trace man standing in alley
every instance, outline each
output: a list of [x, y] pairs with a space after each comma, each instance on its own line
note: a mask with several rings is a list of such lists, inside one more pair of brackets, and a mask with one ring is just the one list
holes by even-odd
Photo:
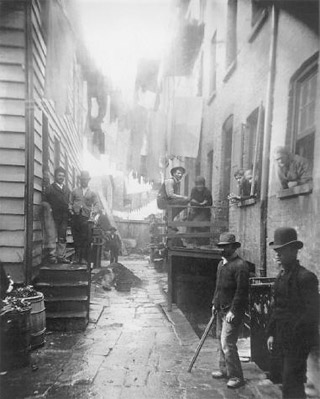
[[81, 171], [79, 181], [80, 179], [80, 187], [73, 190], [71, 194], [72, 231], [75, 249], [75, 263], [87, 264], [89, 257], [90, 242], [91, 238], [89, 220], [93, 219], [94, 215], [98, 213], [100, 208], [97, 194], [90, 189], [88, 185], [90, 180], [90, 176], [88, 171]]
[[275, 230], [274, 239], [269, 245], [276, 253], [276, 262], [282, 266], [274, 285], [274, 299], [273, 308], [268, 328], [268, 337], [267, 345], [270, 352], [279, 359], [281, 369], [283, 398], [288, 399], [302, 399], [306, 398], [304, 387], [306, 377], [307, 359], [311, 349], [318, 346], [319, 301], [318, 286], [318, 280], [315, 274], [301, 266], [297, 259], [298, 251], [303, 247], [303, 243], [297, 239], [297, 233], [295, 229], [287, 227], [282, 227]]
[[227, 378], [227, 388], [238, 388], [244, 384], [243, 373], [236, 345], [243, 320], [248, 303], [249, 279], [249, 268], [246, 262], [237, 254], [236, 250], [241, 246], [240, 242], [237, 242], [234, 234], [227, 232], [220, 235], [220, 240], [217, 245], [223, 250], [222, 255], [222, 259], [218, 265], [216, 286], [213, 301], [212, 312], [217, 314], [217, 336], [219, 340], [219, 370], [212, 373], [212, 378]]
[[69, 217], [69, 213], [70, 191], [64, 182], [65, 182], [66, 171], [61, 167], [56, 167], [54, 174], [54, 182], [45, 189], [44, 194], [44, 202], [49, 203], [52, 211], [52, 216], [54, 221], [56, 234], [56, 245], [54, 248], [50, 248], [49, 253], [49, 263], [71, 263], [66, 257], [66, 236]]
[[178, 166], [171, 169], [171, 177], [165, 180], [160, 189], [157, 198], [157, 202], [159, 209], [162, 209], [168, 211], [168, 207], [177, 205], [181, 205], [183, 207], [176, 207], [172, 208], [172, 221], [186, 206], [190, 200], [187, 196], [180, 195], [180, 183], [183, 177], [186, 172], [185, 168], [181, 166]]

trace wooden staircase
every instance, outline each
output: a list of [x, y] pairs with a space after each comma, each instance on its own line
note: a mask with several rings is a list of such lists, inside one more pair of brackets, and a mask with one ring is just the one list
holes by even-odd
[[37, 290], [44, 294], [46, 313], [46, 321], [47, 329], [53, 331], [81, 331], [85, 330], [89, 320], [90, 291], [91, 277], [90, 269], [87, 265], [71, 264], [49, 264], [41, 267], [39, 274], [34, 284]]

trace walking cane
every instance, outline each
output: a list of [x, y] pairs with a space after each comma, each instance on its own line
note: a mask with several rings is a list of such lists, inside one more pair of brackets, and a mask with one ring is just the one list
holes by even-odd
[[216, 313], [214, 313], [211, 318], [204, 332], [198, 345], [195, 353], [190, 363], [189, 367], [187, 371], [190, 372], [191, 372], [193, 366], [197, 358], [204, 343], [206, 338], [207, 338], [209, 332], [212, 327], [215, 317]]

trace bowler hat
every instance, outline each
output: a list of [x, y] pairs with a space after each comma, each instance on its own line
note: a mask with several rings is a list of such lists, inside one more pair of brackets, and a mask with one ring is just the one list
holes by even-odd
[[90, 179], [90, 175], [88, 171], [81, 171], [80, 174], [80, 179]]
[[269, 245], [272, 249], [276, 249], [284, 247], [288, 245], [293, 245], [299, 249], [303, 248], [303, 242], [297, 240], [297, 233], [295, 229], [288, 227], [281, 227], [277, 229], [276, 229], [274, 233], [274, 241], [270, 242]]
[[236, 241], [235, 235], [229, 232], [224, 232], [226, 233], [222, 233], [219, 238], [219, 242], [216, 244], [219, 246], [223, 246], [231, 244], [233, 244], [237, 247], [241, 247], [241, 243]]
[[177, 167], [173, 167], [170, 172], [172, 176], [177, 170], [179, 170], [184, 174], [186, 173], [186, 169], [184, 167], [180, 166], [175, 166]]

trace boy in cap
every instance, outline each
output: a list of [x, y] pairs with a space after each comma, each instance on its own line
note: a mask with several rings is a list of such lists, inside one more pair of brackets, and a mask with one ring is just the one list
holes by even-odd
[[244, 384], [243, 373], [236, 345], [243, 320], [248, 303], [249, 281], [249, 269], [248, 265], [235, 251], [241, 246], [240, 242], [237, 242], [234, 234], [227, 232], [220, 235], [220, 240], [217, 245], [223, 250], [222, 255], [222, 259], [218, 265], [216, 286], [213, 301], [212, 312], [217, 314], [217, 334], [219, 341], [219, 350], [220, 354], [219, 365], [220, 370], [212, 373], [213, 378], [228, 378], [227, 388], [238, 388]]
[[85, 171], [81, 171], [79, 181], [80, 179], [80, 187], [73, 190], [71, 194], [71, 203], [72, 223], [72, 230], [75, 248], [75, 263], [87, 264], [89, 256], [90, 239], [89, 222], [90, 217], [98, 213], [100, 208], [97, 194], [90, 189], [88, 185], [90, 180], [89, 172]]
[[49, 254], [49, 263], [71, 263], [66, 257], [66, 235], [68, 224], [69, 214], [70, 191], [64, 183], [66, 174], [65, 169], [61, 167], [57, 167], [54, 172], [54, 182], [50, 185], [46, 187], [43, 201], [49, 203], [52, 211], [52, 216], [55, 224], [56, 240], [57, 242], [55, 247], [50, 249]]
[[190, 200], [189, 198], [180, 194], [180, 183], [186, 171], [182, 166], [178, 166], [171, 169], [171, 177], [165, 180], [160, 189], [157, 198], [157, 202], [159, 209], [168, 209], [168, 206], [173, 205], [181, 205], [184, 207], [178, 207], [172, 208], [172, 221], [186, 206]]
[[307, 358], [312, 348], [318, 345], [319, 302], [318, 285], [318, 280], [315, 274], [301, 266], [297, 258], [298, 251], [303, 247], [303, 243], [297, 239], [297, 233], [295, 229], [288, 227], [282, 227], [275, 230], [274, 239], [269, 245], [276, 253], [276, 262], [281, 265], [281, 270], [276, 279], [274, 286], [274, 304], [268, 327], [268, 337], [267, 344], [268, 348], [280, 361], [282, 381], [283, 398], [305, 399], [304, 383], [306, 378]]

